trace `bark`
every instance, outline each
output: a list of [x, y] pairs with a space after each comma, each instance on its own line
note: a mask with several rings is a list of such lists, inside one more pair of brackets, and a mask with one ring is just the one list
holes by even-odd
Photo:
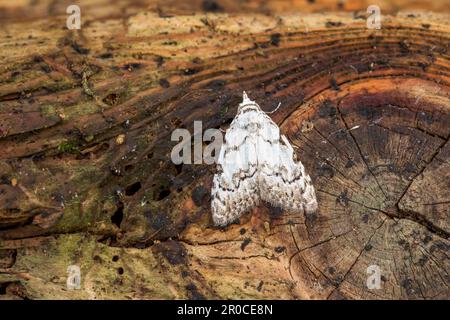
[[[262, 7], [257, 0], [238, 5], [227, 1], [172, 4], [119, 1], [115, 6], [90, 1], [82, 11], [82, 30], [66, 30], [65, 3], [41, 2], [28, 12], [25, 7], [2, 5], [0, 16], [7, 18], [0, 30], [0, 298], [167, 299], [181, 298], [330, 299], [450, 299], [449, 255], [450, 174], [449, 15], [445, 13], [403, 12], [383, 16], [381, 30], [366, 29], [365, 2], [342, 8], [361, 12], [317, 14], [291, 13], [270, 2]], [[203, 128], [227, 128], [234, 116], [244, 90], [268, 112], [281, 102], [281, 107], [271, 116], [291, 142], [314, 183], [320, 210], [313, 216], [283, 212], [264, 203], [229, 228], [215, 229], [210, 218], [210, 191], [215, 165], [174, 165], [170, 160], [172, 130], [185, 127], [193, 133], [193, 121], [203, 121]], [[66, 290], [67, 266], [78, 265], [81, 269], [81, 290]], [[381, 267], [381, 289], [371, 290], [366, 286], [368, 266]], [[318, 12], [337, 3], [313, 4], [305, 12]], [[448, 3], [436, 1], [430, 9], [447, 11]], [[215, 12], [189, 14], [199, 9]], [[293, 10], [302, 6], [292, 1]]]

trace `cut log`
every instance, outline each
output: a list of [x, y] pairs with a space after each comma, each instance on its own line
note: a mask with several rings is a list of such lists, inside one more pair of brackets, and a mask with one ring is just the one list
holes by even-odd
[[[189, 7], [173, 7], [162, 12], [163, 6], [129, 6], [129, 13], [117, 11], [118, 5], [99, 17], [103, 5], [84, 11], [81, 31], [65, 29], [65, 6], [48, 22], [38, 9], [19, 22], [23, 8], [7, 7], [0, 12], [10, 18], [0, 31], [0, 298], [167, 299], [181, 298], [330, 299], [449, 299], [450, 167], [450, 111], [449, 14], [403, 12], [383, 17], [381, 30], [367, 30], [364, 16], [349, 13], [329, 14], [273, 14], [274, 8], [260, 13], [229, 9], [226, 1], [217, 3], [219, 13], [188, 15]], [[267, 112], [281, 102], [281, 107], [271, 116], [294, 146], [297, 155], [312, 178], [320, 209], [309, 215], [281, 211], [264, 203], [227, 228], [214, 228], [210, 214], [210, 191], [215, 165], [174, 165], [170, 159], [172, 131], [181, 127], [193, 132], [193, 121], [202, 121], [203, 129], [227, 127], [235, 115], [244, 90]], [[71, 264], [81, 267], [81, 289], [66, 289], [67, 269]], [[372, 265], [380, 269], [380, 288], [374, 289], [367, 285]]]

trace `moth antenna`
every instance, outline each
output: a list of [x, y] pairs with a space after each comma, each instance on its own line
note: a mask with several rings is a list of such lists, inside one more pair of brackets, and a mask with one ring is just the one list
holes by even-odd
[[265, 113], [267, 114], [271, 114], [277, 111], [281, 105], [281, 102], [279, 102], [279, 103], [275, 109], [271, 111]]

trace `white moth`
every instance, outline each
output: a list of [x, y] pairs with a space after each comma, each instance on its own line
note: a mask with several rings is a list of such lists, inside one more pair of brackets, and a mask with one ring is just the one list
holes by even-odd
[[295, 162], [293, 149], [286, 137], [280, 134], [279, 128], [257, 103], [249, 99], [244, 91], [242, 103], [239, 105], [237, 113], [225, 135], [225, 141], [221, 148], [218, 160], [218, 173], [214, 175], [212, 191], [212, 216], [214, 224], [218, 226], [226, 226], [259, 204], [261, 200], [268, 202], [272, 205], [290, 211], [309, 213], [314, 212], [318, 207], [314, 189], [310, 177], [306, 174], [302, 162]]

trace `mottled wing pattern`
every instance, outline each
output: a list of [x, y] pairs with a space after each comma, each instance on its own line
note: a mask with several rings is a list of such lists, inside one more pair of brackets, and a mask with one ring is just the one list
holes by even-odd
[[257, 206], [261, 200], [268, 202], [275, 206], [291, 211], [305, 212], [309, 213], [317, 209], [317, 203], [315, 193], [310, 177], [306, 174], [302, 163], [294, 161], [294, 155], [292, 147], [284, 135], [280, 135], [279, 128], [259, 107], [256, 103], [248, 99], [244, 92], [244, 100], [240, 105], [237, 114], [225, 136], [225, 142], [221, 149], [218, 161], [218, 173], [214, 176], [212, 192], [212, 215], [215, 225], [224, 226], [234, 221], [253, 207]]
[[277, 143], [272, 145], [267, 151], [258, 153], [258, 183], [261, 199], [272, 204], [273, 206], [280, 207], [288, 211], [303, 212], [310, 213], [316, 211], [318, 207], [314, 188], [310, 178], [305, 172], [303, 165], [300, 161], [295, 162], [292, 148], [285, 136], [281, 135], [281, 139]]
[[253, 207], [258, 205], [260, 200], [259, 195], [257, 179], [257, 162], [256, 139], [247, 129], [251, 123], [248, 117], [251, 112], [242, 113], [242, 118], [236, 117], [231, 124], [225, 136], [225, 141], [220, 151], [218, 162], [218, 173], [214, 176], [212, 192], [212, 216], [215, 225], [224, 226], [240, 217], [243, 213], [247, 212]]

